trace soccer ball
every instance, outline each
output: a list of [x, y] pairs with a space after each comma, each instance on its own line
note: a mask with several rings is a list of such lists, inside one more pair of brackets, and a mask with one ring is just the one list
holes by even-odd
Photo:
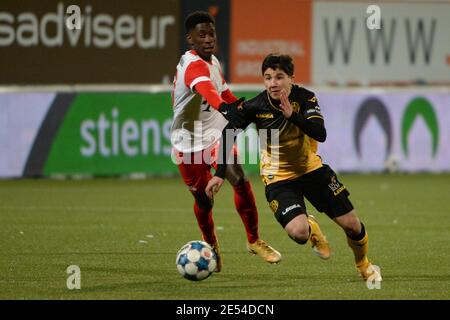
[[188, 280], [197, 281], [203, 280], [209, 277], [216, 268], [216, 254], [210, 245], [203, 241], [191, 241], [184, 245], [178, 252], [176, 258], [176, 263], [177, 269], [182, 276]]
[[386, 160], [384, 164], [384, 171], [388, 173], [397, 173], [399, 170], [400, 172], [400, 161], [397, 156], [393, 155], [390, 155]]

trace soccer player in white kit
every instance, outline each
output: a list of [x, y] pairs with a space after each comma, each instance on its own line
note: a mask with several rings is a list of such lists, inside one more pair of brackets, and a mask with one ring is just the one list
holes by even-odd
[[[188, 42], [192, 49], [188, 51], [181, 57], [174, 80], [173, 97], [172, 95], [174, 117], [171, 132], [171, 140], [177, 160], [177, 164], [183, 180], [194, 197], [194, 212], [204, 240], [213, 247], [218, 257], [217, 272], [221, 271], [222, 265], [222, 260], [212, 214], [213, 204], [204, 192], [208, 182], [212, 177], [211, 167], [217, 168], [217, 159], [218, 145], [222, 131], [229, 121], [234, 128], [242, 125], [244, 118], [238, 107], [244, 99], [237, 99], [228, 87], [223, 77], [219, 61], [213, 54], [216, 40], [215, 19], [207, 12], [198, 11], [189, 15], [185, 21]], [[247, 248], [249, 252], [260, 255], [264, 260], [270, 263], [278, 263], [281, 259], [281, 254], [259, 238], [258, 225], [258, 213], [251, 184], [246, 179], [241, 165], [234, 160], [234, 164], [227, 166], [226, 177], [233, 187], [235, 206], [244, 224], [247, 236]], [[233, 157], [238, 157], [235, 147]]]

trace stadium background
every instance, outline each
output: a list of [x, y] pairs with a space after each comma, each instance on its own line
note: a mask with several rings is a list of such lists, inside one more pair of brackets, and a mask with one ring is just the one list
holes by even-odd
[[[60, 272], [71, 261], [89, 266], [91, 274], [105, 272], [120, 276], [122, 283], [115, 286], [111, 278], [94, 277], [83, 298], [189, 298], [188, 294], [172, 295], [174, 287], [157, 286], [152, 292], [142, 295], [144, 288], [136, 284], [140, 276], [128, 270], [142, 268], [156, 274], [152, 280], [173, 283], [177, 281], [149, 266], [145, 256], [135, 256], [134, 264], [116, 270], [114, 266], [126, 263], [128, 250], [138, 255], [148, 249], [127, 247], [121, 240], [138, 241], [131, 234], [141, 231], [141, 243], [154, 241], [152, 237], [142, 239], [145, 225], [152, 227], [156, 238], [164, 239], [170, 219], [161, 217], [169, 213], [190, 228], [174, 227], [181, 237], [154, 250], [166, 260], [162, 265], [173, 269], [173, 254], [181, 244], [198, 236], [193, 216], [189, 214], [191, 201], [170, 158], [171, 83], [179, 57], [186, 49], [183, 21], [187, 14], [198, 9], [207, 10], [216, 17], [218, 41], [217, 55], [223, 64], [224, 74], [237, 96], [252, 97], [262, 89], [260, 70], [261, 59], [270, 52], [289, 53], [295, 60], [297, 82], [316, 92], [325, 117], [329, 139], [318, 151], [339, 172], [370, 173], [370, 175], [345, 175], [363, 216], [372, 227], [374, 240], [391, 246], [401, 237], [415, 236], [414, 229], [429, 237], [431, 243], [424, 243], [419, 236], [390, 255], [375, 246], [374, 253], [391, 273], [392, 286], [379, 296], [359, 292], [359, 282], [347, 284], [346, 288], [329, 287], [326, 295], [318, 294], [322, 289], [309, 282], [312, 292], [289, 295], [291, 268], [285, 278], [274, 277], [286, 286], [287, 296], [269, 291], [265, 297], [258, 286], [239, 295], [241, 284], [226, 286], [223, 281], [234, 281], [230, 274], [210, 281], [229, 295], [220, 295], [217, 291], [191, 288], [203, 298], [414, 298], [448, 298], [449, 207], [442, 201], [450, 189], [450, 52], [450, 3], [446, 1], [297, 1], [291, 0], [163, 1], [24, 1], [2, 0], [0, 6], [0, 213], [4, 253], [0, 298], [72, 298], [60, 282], [65, 280], [64, 271], [55, 281], [50, 272]], [[232, 235], [222, 235], [225, 255], [241, 252], [231, 239], [242, 236], [239, 223], [227, 214], [235, 209], [225, 201], [231, 191], [225, 189], [222, 202], [217, 201], [217, 218]], [[256, 175], [258, 170], [255, 159], [258, 153], [255, 132], [251, 127], [238, 142], [244, 156], [246, 171]], [[274, 239], [285, 238], [268, 213], [259, 181], [253, 178], [261, 214], [261, 227]], [[71, 3], [79, 6], [86, 22], [80, 30], [68, 30], [63, 22], [66, 9]], [[415, 275], [418, 266], [424, 268], [432, 259], [432, 242], [445, 253], [431, 274]], [[382, 29], [368, 30], [366, 23], [371, 14], [365, 11], [373, 3], [381, 9]], [[78, 242], [73, 225], [80, 227], [83, 235], [98, 245], [96, 250], [86, 242], [64, 246], [68, 238]], [[43, 256], [20, 255], [31, 251], [28, 244], [22, 241], [23, 231], [35, 235], [33, 249]], [[294, 245], [287, 240], [278, 242], [287, 260], [296, 255]], [[231, 272], [246, 273], [235, 266], [247, 261], [237, 253], [237, 258], [228, 257]], [[403, 268], [412, 256], [418, 259], [404, 275], [392, 273], [395, 266]], [[11, 179], [32, 177], [73, 178], [100, 177], [86, 180]], [[107, 180], [99, 178], [118, 176], [145, 178], [141, 181]], [[93, 238], [85, 227], [99, 223], [98, 238]], [[110, 241], [111, 224], [118, 238], [111, 241], [119, 246], [108, 247], [101, 241]], [[417, 280], [403, 291], [394, 287], [409, 281], [407, 275]], [[416, 175], [378, 175], [387, 171], [412, 173]], [[109, 262], [105, 257], [119, 249], [124, 251]], [[50, 282], [48, 289], [35, 289], [39, 281]], [[92, 261], [89, 252], [98, 254], [102, 259]], [[433, 222], [420, 215], [427, 210]], [[306, 261], [305, 270], [315, 270]], [[400, 232], [398, 221], [405, 222]], [[174, 204], [171, 194], [178, 194]], [[407, 250], [416, 247], [416, 254]], [[337, 272], [336, 277], [347, 277]]]
[[[237, 95], [252, 97], [261, 89], [260, 65], [264, 56], [271, 52], [283, 52], [293, 56], [296, 64], [296, 81], [315, 91], [327, 120], [330, 140], [319, 149], [323, 157], [341, 171], [378, 172], [398, 166], [405, 171], [450, 171], [449, 89], [450, 75], [450, 45], [447, 40], [450, 21], [449, 3], [382, 2], [380, 6], [383, 24], [381, 29], [369, 30], [365, 24], [372, 14], [366, 12], [368, 4], [363, 2], [283, 1], [277, 3], [256, 1], [170, 1], [162, 3], [135, 1], [130, 3], [102, 1], [80, 1], [79, 7], [86, 17], [86, 26], [78, 30], [69, 30], [64, 23], [64, 15], [69, 4], [59, 1], [2, 2], [0, 78], [1, 150], [0, 177], [68, 175], [176, 174], [177, 170], [170, 160], [171, 83], [179, 57], [187, 49], [183, 27], [184, 16], [196, 9], [208, 10], [217, 18], [218, 56], [223, 63], [224, 73]], [[254, 159], [257, 154], [255, 131], [249, 130], [247, 141], [241, 136], [240, 147], [247, 150], [246, 159]], [[257, 173], [257, 165], [248, 165], [247, 170]], [[259, 11], [258, 15], [248, 15], [256, 5]]]

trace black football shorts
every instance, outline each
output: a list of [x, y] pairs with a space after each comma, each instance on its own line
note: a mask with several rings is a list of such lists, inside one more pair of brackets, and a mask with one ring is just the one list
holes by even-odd
[[318, 211], [326, 214], [332, 219], [350, 212], [354, 208], [348, 197], [350, 193], [344, 185], [338, 180], [335, 172], [327, 165], [323, 165], [322, 167], [300, 177], [296, 179], [277, 182], [266, 187], [266, 198], [278, 222], [284, 227], [294, 218], [299, 215], [307, 213], [304, 198], [306, 198]]

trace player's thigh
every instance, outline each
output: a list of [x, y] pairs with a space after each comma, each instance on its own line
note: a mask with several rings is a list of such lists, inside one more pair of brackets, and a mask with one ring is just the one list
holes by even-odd
[[244, 171], [242, 165], [235, 163], [234, 164], [228, 165], [227, 164], [226, 174], [226, 178], [231, 184], [231, 185], [235, 186], [241, 183], [246, 179]]
[[[227, 165], [225, 178], [233, 185], [237, 185], [241, 183], [246, 179], [244, 170], [242, 166], [239, 162], [238, 153], [236, 144], [234, 144], [232, 150], [233, 161]], [[212, 166], [217, 170], [217, 157], [219, 150], [220, 144], [216, 144], [216, 145], [211, 151], [211, 159], [213, 159]]]
[[301, 195], [296, 188], [294, 183], [285, 184], [276, 186], [270, 186], [266, 187], [266, 198], [273, 213], [276, 219], [281, 225], [283, 228], [296, 217], [302, 214], [306, 214], [306, 209], [303, 197]]
[[191, 191], [203, 191], [206, 187], [208, 182], [212, 177], [209, 165], [202, 163], [179, 163], [178, 166], [179, 171], [185, 184], [189, 187]]
[[348, 197], [350, 193], [347, 189], [338, 179], [336, 173], [327, 165], [324, 166], [309, 173], [303, 177], [302, 181], [304, 188], [304, 195], [308, 200], [319, 212], [323, 212], [328, 215], [331, 219], [344, 215], [353, 210], [353, 206]]

